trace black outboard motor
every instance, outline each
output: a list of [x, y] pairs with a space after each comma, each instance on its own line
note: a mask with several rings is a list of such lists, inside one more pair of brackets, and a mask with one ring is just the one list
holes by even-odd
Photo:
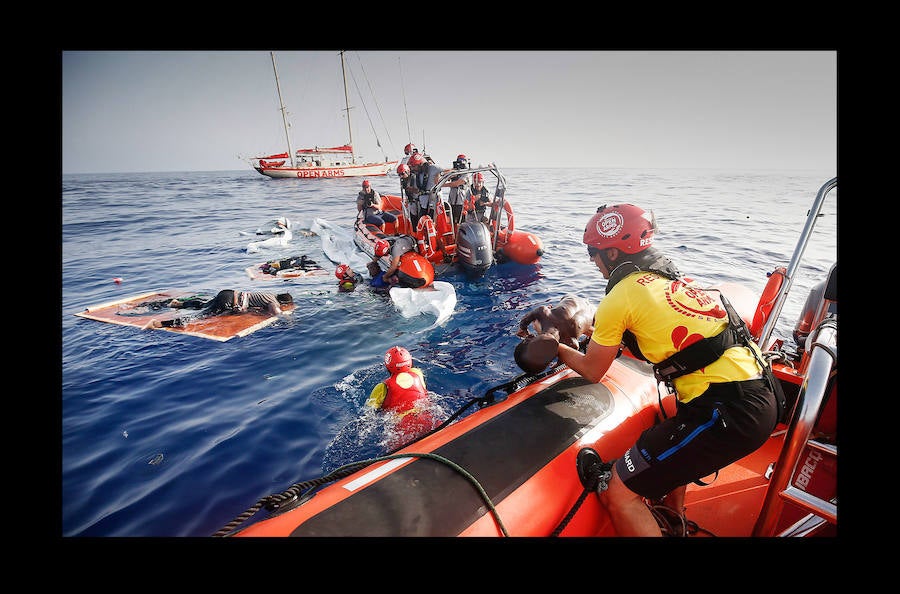
[[465, 221], [459, 224], [456, 248], [456, 254], [457, 260], [465, 273], [472, 277], [481, 277], [495, 263], [490, 231], [486, 225], [477, 221]]

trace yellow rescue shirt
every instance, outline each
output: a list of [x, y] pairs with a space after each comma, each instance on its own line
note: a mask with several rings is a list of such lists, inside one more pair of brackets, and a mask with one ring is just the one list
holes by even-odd
[[[634, 334], [640, 351], [651, 363], [658, 363], [700, 339], [713, 336], [721, 332], [728, 324], [727, 314], [715, 291], [707, 292], [682, 280], [672, 280], [651, 272], [637, 271], [621, 279], [599, 304], [595, 313], [592, 340], [602, 346], [617, 346], [621, 344], [626, 329]], [[705, 392], [710, 383], [723, 383], [762, 378], [762, 370], [752, 352], [745, 346], [735, 346], [726, 350], [720, 358], [704, 368], [674, 379], [673, 383], [679, 400], [686, 403]], [[759, 354], [759, 348], [753, 343], [752, 347]]]

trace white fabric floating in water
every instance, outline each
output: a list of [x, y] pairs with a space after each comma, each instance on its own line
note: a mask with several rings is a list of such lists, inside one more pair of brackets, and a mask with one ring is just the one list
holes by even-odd
[[256, 253], [262, 248], [274, 248], [286, 246], [291, 240], [293, 235], [290, 230], [286, 229], [283, 233], [265, 240], [247, 243], [247, 253]]
[[284, 233], [286, 229], [292, 229], [293, 226], [291, 220], [284, 216], [279, 217], [266, 223], [255, 230], [255, 235], [280, 235]]
[[457, 302], [457, 298], [454, 287], [450, 283], [442, 281], [434, 281], [432, 287], [418, 289], [391, 287], [389, 294], [395, 306], [406, 319], [425, 313], [435, 315], [437, 319], [431, 327], [435, 327], [446, 321], [452, 314]]
[[371, 261], [370, 257], [359, 249], [354, 241], [355, 231], [337, 226], [324, 219], [316, 218], [309, 229], [321, 237], [323, 250], [326, 256], [336, 264], [347, 263], [354, 272], [359, 274], [364, 278], [371, 278], [366, 265]]

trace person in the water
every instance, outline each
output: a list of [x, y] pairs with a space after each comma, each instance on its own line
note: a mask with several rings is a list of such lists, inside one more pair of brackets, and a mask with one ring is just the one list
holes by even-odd
[[264, 273], [273, 275], [277, 275], [280, 271], [296, 269], [304, 271], [319, 270], [323, 268], [313, 260], [308, 259], [306, 255], [302, 255], [276, 260], [272, 260], [260, 265], [260, 270]]
[[350, 292], [354, 291], [358, 284], [362, 282], [363, 278], [361, 275], [353, 271], [347, 263], [341, 263], [335, 270], [335, 275], [339, 282], [338, 287], [338, 292]]
[[226, 289], [218, 292], [216, 296], [210, 300], [206, 301], [196, 297], [186, 301], [174, 299], [169, 302], [168, 307], [179, 309], [198, 309], [198, 313], [167, 320], [151, 320], [142, 329], [150, 329], [168, 327], [177, 327], [194, 320], [226, 313], [241, 313], [253, 310], [261, 311], [274, 316], [284, 316], [281, 305], [293, 303], [293, 297], [288, 293], [277, 294], [258, 292], [249, 292]]

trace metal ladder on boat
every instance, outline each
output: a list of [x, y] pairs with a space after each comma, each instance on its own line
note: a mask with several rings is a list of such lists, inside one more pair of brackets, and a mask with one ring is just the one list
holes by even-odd
[[[833, 525], [837, 523], [837, 502], [825, 500], [795, 486], [792, 481], [802, 454], [809, 449], [822, 455], [837, 459], [837, 446], [810, 439], [816, 420], [826, 401], [837, 361], [837, 317], [829, 313], [830, 307], [823, 306], [819, 312], [818, 326], [808, 337], [803, 379], [786, 434], [784, 444], [775, 466], [762, 507], [753, 530], [753, 536], [803, 536], [811, 533], [826, 522]], [[767, 344], [791, 284], [826, 194], [837, 185], [837, 178], [832, 178], [820, 189], [807, 218], [807, 223], [787, 271], [786, 281], [775, 307], [774, 315], [769, 318], [761, 333], [760, 345]], [[779, 518], [787, 502], [807, 512], [807, 516], [776, 534]], [[824, 304], [828, 306], [829, 296], [825, 296]], [[837, 272], [833, 266], [831, 274]]]
[[[753, 536], [802, 536], [821, 526], [824, 521], [836, 526], [837, 518], [837, 507], [835, 502], [824, 500], [793, 485], [791, 481], [807, 447], [823, 456], [837, 458], [837, 447], [811, 439], [812, 430], [828, 394], [829, 381], [837, 360], [837, 336], [836, 319], [828, 317], [824, 320], [810, 337], [810, 356], [806, 374], [803, 379], [781, 453], [776, 463], [761, 511], [753, 530]], [[774, 532], [785, 503], [790, 503], [811, 514], [778, 534]]]

